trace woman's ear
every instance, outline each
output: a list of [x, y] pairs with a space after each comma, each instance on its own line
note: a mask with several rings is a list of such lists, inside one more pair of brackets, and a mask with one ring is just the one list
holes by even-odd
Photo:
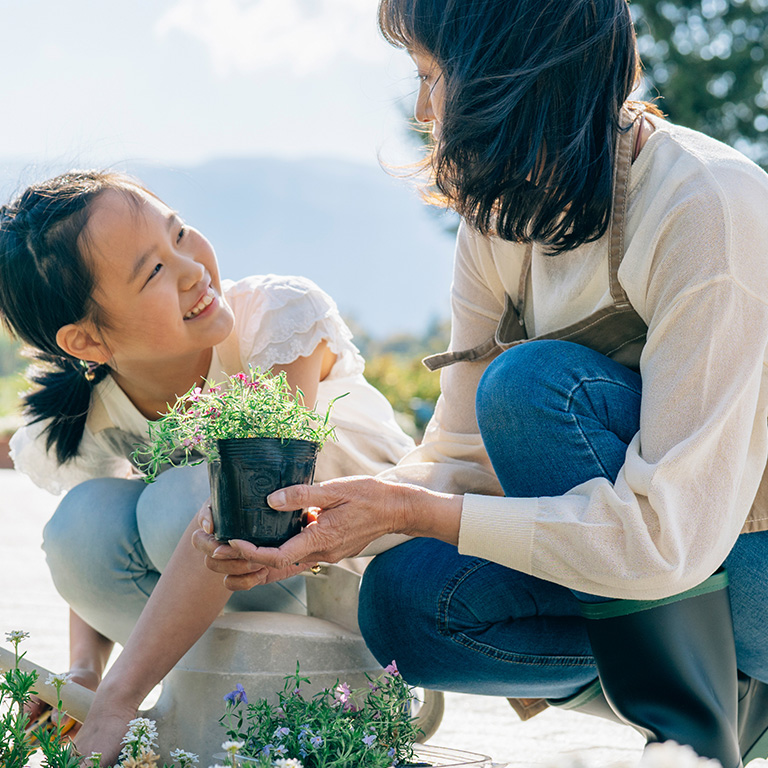
[[77, 359], [99, 363], [106, 363], [113, 357], [104, 343], [98, 339], [82, 325], [78, 323], [65, 325], [57, 331], [56, 341], [60, 348], [69, 355]]

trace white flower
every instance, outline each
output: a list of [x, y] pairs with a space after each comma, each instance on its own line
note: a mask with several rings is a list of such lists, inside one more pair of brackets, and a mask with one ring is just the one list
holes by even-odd
[[228, 752], [235, 752], [240, 749], [244, 746], [244, 742], [240, 741], [233, 740], [229, 740], [222, 743], [221, 748]]
[[170, 752], [170, 755], [173, 760], [180, 762], [184, 765], [188, 765], [190, 763], [198, 763], [199, 760], [198, 755], [181, 749], [175, 749]]
[[651, 744], [645, 749], [637, 768], [721, 768], [721, 764], [716, 760], [699, 757], [691, 747], [686, 745], [680, 745], [672, 741], [668, 741], [663, 743]]
[[282, 758], [275, 760], [272, 764], [273, 768], [303, 768], [301, 761], [295, 758]]
[[48, 677], [46, 680], [46, 685], [53, 686], [63, 686], [72, 680], [73, 676], [69, 673], [56, 673], [58, 674], [49, 673]]
[[20, 630], [10, 631], [11, 632], [6, 633], [6, 641], [15, 645], [29, 637], [29, 633]]

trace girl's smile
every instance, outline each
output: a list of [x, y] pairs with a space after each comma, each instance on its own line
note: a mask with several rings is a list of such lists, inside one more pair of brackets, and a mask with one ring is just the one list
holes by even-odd
[[[89, 350], [86, 359], [109, 363], [118, 382], [136, 400], [141, 398], [133, 391], [138, 381], [166, 381], [157, 397], [161, 400], [176, 389], [183, 391], [208, 372], [212, 347], [221, 342], [231, 333], [234, 323], [232, 311], [222, 296], [218, 266], [213, 248], [201, 233], [183, 223], [178, 214], [152, 195], [137, 188], [133, 190], [107, 190], [95, 201], [82, 237], [84, 251], [91, 262], [96, 285], [94, 298], [103, 310], [105, 326], [88, 332], [98, 342], [96, 351]], [[169, 380], [170, 371], [175, 371], [178, 383]]]

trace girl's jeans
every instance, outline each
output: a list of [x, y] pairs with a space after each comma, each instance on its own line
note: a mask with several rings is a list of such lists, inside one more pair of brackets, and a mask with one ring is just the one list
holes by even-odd
[[[377, 556], [364, 573], [358, 616], [365, 640], [382, 665], [395, 659], [405, 679], [411, 684], [438, 689], [500, 696], [565, 698], [572, 695], [596, 678], [596, 668], [576, 598], [569, 589], [479, 558], [458, 554], [456, 547], [431, 539], [415, 539]], [[624, 460], [627, 445], [638, 429], [641, 386], [640, 375], [588, 348], [564, 341], [534, 341], [509, 349], [492, 362], [479, 383], [476, 406], [479, 428], [493, 465], [507, 497], [556, 496], [591, 478], [601, 476], [614, 480]], [[768, 532], [741, 535], [727, 559], [738, 664], [743, 671], [768, 683], [768, 624], [763, 620], [768, 602]]]
[[[45, 528], [43, 546], [56, 588], [77, 614], [106, 637], [124, 644], [182, 535], [210, 494], [206, 465], [167, 469], [152, 485], [140, 480], [108, 478], [89, 480], [70, 490]], [[227, 606], [228, 610], [262, 610], [304, 613], [304, 576], [297, 576], [282, 582], [256, 587], [246, 592], [233, 593]], [[205, 568], [201, 553], [200, 567]]]

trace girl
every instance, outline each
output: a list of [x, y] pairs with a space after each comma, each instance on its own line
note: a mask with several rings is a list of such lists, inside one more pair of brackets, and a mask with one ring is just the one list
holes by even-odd
[[[332, 410], [338, 440], [329, 442], [319, 456], [316, 473], [321, 480], [348, 474], [374, 474], [395, 464], [414, 444], [397, 425], [387, 400], [363, 379], [364, 363], [332, 299], [307, 279], [269, 275], [222, 283], [212, 245], [153, 194], [125, 174], [92, 172], [71, 172], [32, 187], [0, 211], [0, 313], [7, 328], [30, 346], [43, 365], [32, 377], [39, 386], [26, 396], [28, 424], [15, 434], [10, 445], [16, 468], [53, 493], [69, 490], [44, 532], [44, 548], [56, 587], [71, 607], [71, 672], [75, 681], [96, 689], [114, 642], [124, 644], [184, 531], [209, 494], [205, 465], [170, 469], [148, 486], [131, 463], [131, 454], [147, 437], [147, 424], [193, 386], [255, 367], [285, 371], [290, 384], [323, 410], [334, 397], [349, 392]], [[211, 587], [208, 623], [218, 614], [229, 594], [185, 540], [171, 584], [173, 631], [164, 635], [159, 625], [148, 627], [180, 657], [206, 627], [199, 623], [202, 590]], [[303, 612], [303, 576], [287, 582], [260, 587], [230, 602], [230, 609]]]
[[381, 477], [284, 489], [271, 497], [274, 508], [320, 507], [318, 520], [279, 549], [216, 545], [206, 510], [194, 540], [233, 589], [254, 585], [276, 576], [251, 569], [350, 556], [381, 532], [398, 531], [418, 537], [377, 557], [364, 574], [359, 624], [378, 660], [396, 658], [406, 681], [425, 687], [540, 699], [631, 723], [650, 739], [674, 739], [731, 768], [766, 753], [768, 645], [761, 619], [768, 604], [768, 486], [763, 480], [768, 448], [768, 176], [739, 153], [696, 132], [671, 125], [650, 105], [628, 100], [639, 75], [634, 33], [627, 0], [381, 0], [379, 22], [386, 39], [410, 53], [419, 73], [416, 119], [432, 128], [433, 147], [427, 162], [444, 201], [461, 214], [452, 290], [453, 326], [450, 350], [428, 363], [442, 370], [442, 395], [422, 445]]

